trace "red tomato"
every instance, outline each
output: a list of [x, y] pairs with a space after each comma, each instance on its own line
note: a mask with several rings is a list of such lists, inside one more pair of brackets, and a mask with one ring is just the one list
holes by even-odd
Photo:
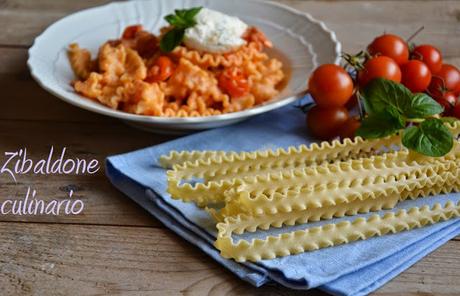
[[159, 41], [157, 37], [156, 37], [152, 34], [145, 31], [141, 31], [141, 32], [136, 33], [135, 39], [136, 43], [135, 45], [135, 49], [139, 54], [142, 58], [148, 59], [152, 57], [157, 51], [158, 53]]
[[392, 59], [386, 56], [379, 56], [369, 59], [364, 65], [364, 69], [359, 72], [358, 79], [361, 87], [363, 87], [369, 82], [373, 79], [378, 78], [383, 78], [388, 79], [394, 81], [398, 83], [401, 81], [401, 71], [397, 63]]
[[147, 74], [147, 78], [145, 80], [148, 82], [155, 82], [164, 81], [168, 79], [173, 73], [174, 71], [174, 65], [172, 61], [169, 57], [165, 56], [161, 56], [159, 57], [158, 57], [154, 64], [150, 67]]
[[325, 140], [331, 139], [338, 136], [341, 129], [343, 125], [349, 118], [349, 114], [346, 108], [342, 107], [332, 107], [330, 108], [316, 105], [310, 109], [307, 115], [307, 125], [312, 135], [317, 138]]
[[453, 114], [452, 115], [457, 118], [460, 119], [460, 104], [456, 104], [453, 110]]
[[405, 64], [401, 66], [401, 70], [402, 76], [401, 83], [414, 93], [425, 91], [429, 85], [432, 77], [431, 73], [427, 65], [422, 62], [418, 60], [410, 60]]
[[443, 97], [436, 100], [438, 103], [444, 107], [444, 115], [451, 115], [454, 110], [454, 106], [455, 108], [457, 104], [457, 98], [453, 92], [448, 92], [444, 94]]
[[317, 104], [317, 105], [325, 107], [339, 107], [344, 105], [349, 100], [353, 93], [353, 82], [349, 74], [340, 66], [333, 64], [324, 64], [315, 69], [309, 80], [308, 87], [310, 93]]
[[403, 39], [398, 36], [390, 34], [384, 34], [374, 39], [372, 43], [368, 47], [368, 52], [373, 56], [381, 55], [382, 56], [386, 56], [391, 58], [399, 65], [401, 65], [408, 61], [409, 57], [409, 49], [407, 43]]
[[345, 107], [349, 110], [350, 110], [357, 106], [358, 105], [358, 101], [356, 93], [354, 93], [350, 99], [349, 99], [345, 105]]
[[460, 91], [460, 72], [455, 66], [447, 64], [443, 64], [440, 71], [433, 74], [433, 78], [427, 91], [435, 98], [441, 98], [445, 92], [453, 91], [457, 95]]
[[339, 134], [342, 139], [347, 138], [352, 138], [352, 140], [355, 136], [356, 130], [360, 127], [361, 123], [361, 122], [358, 118], [354, 117], [350, 118], [344, 123], [344, 124], [340, 130]]
[[423, 61], [428, 67], [430, 69], [431, 73], [435, 73], [439, 71], [441, 69], [442, 65], [442, 56], [440, 52], [436, 47], [429, 45], [420, 45], [416, 47], [415, 47], [412, 53], [412, 58], [415, 59]]
[[136, 33], [142, 30], [142, 25], [134, 25], [126, 27], [122, 35], [122, 38], [125, 39], [131, 39], [135, 37]]
[[229, 68], [225, 70], [219, 75], [218, 82], [219, 87], [227, 93], [232, 97], [240, 97], [247, 94], [249, 91], [249, 84], [247, 78], [241, 70], [241, 69], [235, 67], [233, 68]]

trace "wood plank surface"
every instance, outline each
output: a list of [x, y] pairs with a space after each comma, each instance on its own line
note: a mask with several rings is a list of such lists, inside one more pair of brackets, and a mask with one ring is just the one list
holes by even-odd
[[[0, 223], [0, 275], [0, 285], [5, 293], [1, 295], [50, 295], [49, 291], [55, 291], [60, 295], [72, 295], [76, 293], [83, 295], [213, 295], [321, 295], [320, 291], [294, 291], [278, 286], [269, 285], [258, 289], [238, 279], [205, 255], [200, 251], [169, 231], [157, 228], [67, 225], [51, 224], [47, 225], [28, 223]], [[458, 295], [458, 271], [460, 267], [460, 241], [450, 241], [374, 294], [379, 295]]]
[[[22, 175], [15, 184], [7, 174], [0, 174], [0, 200], [22, 197], [29, 186], [37, 190], [39, 196], [45, 200], [64, 198], [71, 188], [75, 191], [74, 197], [85, 201], [85, 214], [76, 216], [0, 216], [0, 295], [67, 295], [71, 294], [96, 295], [322, 295], [319, 291], [294, 291], [278, 286], [268, 286], [257, 289], [239, 280], [200, 251], [166, 229], [156, 220], [111, 186], [102, 168], [95, 176], [42, 176]], [[106, 156], [129, 151], [160, 143], [174, 138], [135, 130], [116, 120], [73, 107], [57, 99], [39, 87], [31, 77], [26, 66], [27, 50], [37, 35], [53, 22], [75, 11], [111, 2], [103, 0], [67, 1], [53, 0], [0, 0], [0, 84], [2, 104], [0, 113], [0, 161], [4, 152], [26, 147], [33, 160], [45, 157], [51, 145], [59, 149], [66, 146], [70, 156], [88, 159], [96, 158], [102, 165]], [[440, 48], [449, 63], [460, 66], [460, 1], [314, 1], [285, 0], [279, 1], [306, 12], [323, 21], [335, 31], [346, 52], [354, 53], [367, 45], [376, 34], [385, 31], [408, 36], [422, 25], [426, 28], [415, 40], [419, 43], [433, 43]], [[460, 295], [460, 236], [436, 251], [377, 291], [374, 295]]]
[[[323, 21], [336, 32], [343, 44], [345, 49], [355, 51], [365, 46], [377, 33], [385, 31], [398, 33], [404, 36], [408, 36], [421, 26], [425, 25], [425, 32], [419, 36], [421, 42], [436, 42], [446, 56], [458, 55], [458, 44], [460, 44], [460, 37], [458, 33], [458, 25], [460, 17], [460, 1], [427, 1], [423, 0], [409, 1], [314, 1], [285, 0], [279, 2], [287, 4], [306, 12]], [[93, 0], [89, 1], [21, 0], [1, 0], [0, 5], [0, 26], [8, 29], [0, 35], [0, 44], [22, 46], [30, 46], [34, 38], [50, 24], [60, 18], [74, 11], [109, 2]]]
[[[8, 173], [0, 174], [0, 201], [11, 199], [23, 199], [28, 187], [37, 190], [37, 197], [46, 201], [58, 198], [67, 198], [70, 187], [75, 191], [74, 197], [82, 200], [85, 204], [84, 215], [52, 216], [53, 215], [24, 216], [10, 215], [0, 216], [0, 221], [21, 221], [102, 224], [121, 225], [159, 225], [156, 221], [121, 193], [116, 190], [105, 177], [104, 162], [106, 156], [121, 153], [156, 144], [170, 137], [155, 135], [136, 130], [118, 121], [96, 124], [85, 122], [76, 123], [62, 122], [4, 120], [0, 122], [1, 153], [18, 151], [18, 149], [26, 149], [28, 158], [36, 163], [40, 159], [46, 159], [52, 146], [54, 146], [54, 160], [66, 146], [66, 158], [91, 160], [95, 159], [99, 162], [100, 170], [94, 175], [85, 174], [75, 175], [38, 175], [30, 173], [16, 175], [17, 184]], [[2, 166], [6, 161], [6, 157], [1, 156]], [[7, 168], [12, 169], [14, 163]]]

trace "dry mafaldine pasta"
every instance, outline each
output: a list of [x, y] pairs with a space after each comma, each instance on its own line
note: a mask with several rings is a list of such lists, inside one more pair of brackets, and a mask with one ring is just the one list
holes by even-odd
[[[359, 218], [351, 222], [343, 222], [271, 236], [261, 239], [233, 241], [232, 234], [297, 224], [392, 208], [401, 200], [455, 191], [460, 191], [460, 144], [457, 140], [449, 155], [439, 158], [431, 158], [413, 154], [398, 145], [400, 139], [397, 135], [381, 139], [369, 141], [359, 138], [342, 142], [336, 141], [285, 150], [234, 153], [218, 151], [192, 152], [171, 152], [169, 156], [161, 157], [162, 166], [173, 168], [168, 173], [168, 189], [173, 198], [195, 203], [211, 212], [217, 221], [218, 236], [215, 244], [225, 258], [233, 258], [238, 261], [268, 259], [336, 245], [387, 233], [393, 233], [418, 227], [459, 216], [460, 205], [449, 203], [443, 207], [438, 204], [431, 209], [427, 207], [418, 208], [386, 214], [382, 217], [375, 215], [367, 219]], [[460, 123], [450, 127], [456, 138], [460, 132]], [[193, 184], [182, 182], [195, 178], [201, 178], [204, 182]], [[218, 209], [208, 209], [208, 205], [224, 204]]]

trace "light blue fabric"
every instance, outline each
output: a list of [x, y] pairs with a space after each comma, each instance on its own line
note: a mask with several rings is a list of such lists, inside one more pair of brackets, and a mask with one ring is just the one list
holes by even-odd
[[[108, 157], [106, 164], [106, 173], [113, 184], [171, 229], [202, 250], [242, 279], [256, 286], [260, 286], [270, 281], [275, 281], [290, 288], [305, 289], [316, 287], [335, 295], [366, 295], [381, 286], [442, 244], [460, 233], [460, 218], [419, 229], [301, 254], [253, 263], [242, 264], [222, 258], [213, 246], [216, 233], [215, 224], [206, 212], [193, 205], [171, 199], [166, 192], [166, 181], [165, 172], [158, 164], [158, 158], [172, 150], [224, 150], [245, 151], [292, 146], [311, 142], [305, 127], [305, 115], [293, 105], [262, 115], [243, 123], [224, 128], [203, 132], [144, 149], [125, 154]], [[397, 209], [439, 202], [443, 204], [449, 200], [460, 201], [460, 194], [449, 194], [398, 203]], [[290, 229], [304, 228], [319, 224], [330, 223], [330, 220], [290, 227]], [[244, 237], [248, 237], [266, 234], [265, 232]], [[348, 217], [334, 220], [348, 219], [354, 219]], [[270, 230], [272, 234], [280, 230]]]

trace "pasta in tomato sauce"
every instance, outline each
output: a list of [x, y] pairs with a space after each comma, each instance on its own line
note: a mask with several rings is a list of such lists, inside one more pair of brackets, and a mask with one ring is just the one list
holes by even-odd
[[273, 99], [279, 92], [280, 85], [285, 76], [282, 62], [269, 56], [264, 50], [273, 46], [261, 31], [253, 27], [248, 28], [243, 37], [246, 43], [235, 50], [224, 53], [201, 52], [182, 44], [170, 52], [164, 52], [160, 49], [159, 40], [170, 28], [164, 28], [158, 37], [142, 29], [140, 25], [127, 27], [120, 39], [107, 41], [100, 48], [97, 56], [93, 61], [88, 50], [81, 48], [76, 44], [70, 44], [68, 51], [69, 62], [77, 78], [72, 84], [76, 92], [90, 99], [98, 102], [110, 108], [141, 115], [172, 117], [195, 117], [216, 115], [244, 110]]

